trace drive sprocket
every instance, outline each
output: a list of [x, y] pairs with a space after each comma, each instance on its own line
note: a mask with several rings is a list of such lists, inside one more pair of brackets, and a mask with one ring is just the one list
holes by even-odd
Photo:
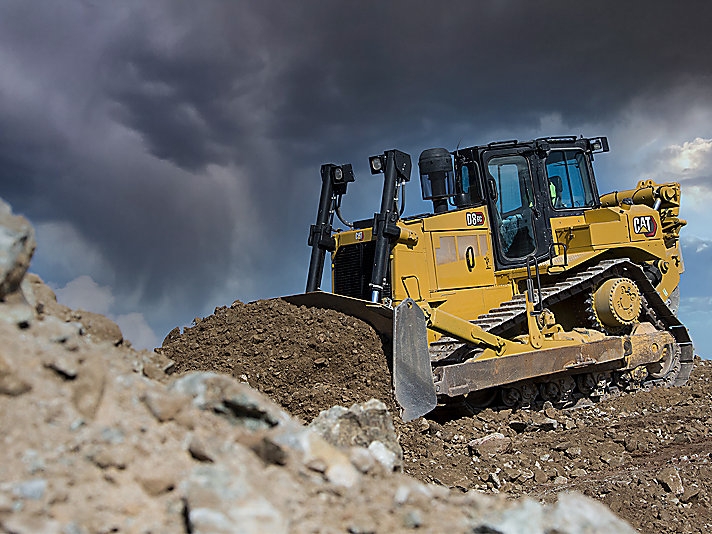
[[628, 278], [622, 277], [615, 277], [604, 281], [598, 288], [594, 290], [586, 301], [590, 318], [595, 326], [610, 335], [618, 335], [626, 333], [639, 318], [642, 307], [642, 297], [636, 284]]

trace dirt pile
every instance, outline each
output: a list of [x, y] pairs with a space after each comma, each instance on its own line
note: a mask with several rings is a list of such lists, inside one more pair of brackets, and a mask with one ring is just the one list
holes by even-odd
[[236, 301], [229, 307], [216, 308], [215, 313], [205, 318], [196, 318], [192, 327], [187, 327], [181, 334], [177, 328], [169, 333], [159, 351], [176, 363], [175, 373], [197, 370], [206, 370], [229, 374], [268, 395], [293, 415], [309, 421], [322, 411], [338, 404], [347, 406], [374, 398], [381, 400], [393, 411], [395, 407], [391, 392], [390, 376], [381, 340], [371, 327], [362, 321], [334, 311], [296, 306], [278, 299], [246, 303]]

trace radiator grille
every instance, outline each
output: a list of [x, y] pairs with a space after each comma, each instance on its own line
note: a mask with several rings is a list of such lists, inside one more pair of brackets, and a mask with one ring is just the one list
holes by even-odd
[[[341, 246], [337, 251], [333, 260], [333, 273], [334, 293], [360, 299], [370, 300], [371, 292], [369, 285], [371, 280], [375, 249], [375, 241], [367, 241], [367, 242]], [[390, 282], [386, 282], [382, 296], [390, 298], [391, 294]], [[386, 279], [390, 281], [390, 264], [386, 265]]]

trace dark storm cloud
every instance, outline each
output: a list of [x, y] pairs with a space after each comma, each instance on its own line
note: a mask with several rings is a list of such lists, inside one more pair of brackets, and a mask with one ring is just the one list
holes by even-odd
[[[17, 1], [0, 5], [0, 193], [37, 222], [66, 221], [104, 256], [114, 272], [93, 275], [121, 296], [133, 295], [161, 329], [237, 297], [251, 298], [301, 290], [306, 266], [306, 234], [317, 200], [319, 163], [349, 161], [389, 148], [420, 149], [430, 145], [486, 142], [485, 133], [502, 129], [531, 131], [544, 114], [558, 114], [563, 125], [614, 122], [635, 98], [650, 102], [650, 113], [672, 116], [691, 99], [711, 105], [712, 41], [707, 38], [710, 3], [689, 3], [685, 9], [667, 2], [630, 2], [608, 3], [500, 1], [486, 2], [167, 2], [107, 4], [76, 1], [61, 4]], [[659, 101], [682, 86], [686, 96], [659, 107]]]
[[[439, 125], [470, 121], [484, 129], [500, 122], [526, 124], [542, 113], [557, 112], [570, 119], [614, 117], [632, 98], [663, 93], [682, 84], [710, 83], [712, 43], [707, 37], [708, 3], [695, 3], [695, 9], [681, 9], [664, 2], [624, 2], [612, 7], [606, 3], [452, 2], [443, 7], [429, 2], [377, 3], [303, 3], [285, 12], [284, 4], [267, 2], [250, 8], [240, 4], [222, 4], [167, 47], [134, 40], [116, 45], [113, 50], [128, 67], [115, 72], [125, 88], [114, 96], [126, 112], [128, 123], [143, 134], [155, 154], [191, 168], [213, 162], [223, 163], [229, 148], [239, 158], [240, 139], [253, 134], [235, 108], [241, 96], [265, 110], [261, 125], [269, 137], [300, 154], [306, 149], [336, 144], [351, 145], [366, 142], [376, 132], [387, 138], [421, 128], [424, 121]], [[173, 12], [179, 20], [190, 13]]]

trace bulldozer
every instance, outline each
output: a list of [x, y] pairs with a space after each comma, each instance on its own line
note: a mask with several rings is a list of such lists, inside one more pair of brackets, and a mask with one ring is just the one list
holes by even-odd
[[[685, 384], [693, 367], [694, 350], [687, 328], [677, 319], [680, 276], [684, 269], [678, 232], [687, 222], [679, 218], [681, 185], [640, 180], [635, 188], [599, 195], [593, 169], [594, 156], [610, 151], [607, 137], [545, 137], [529, 141], [508, 140], [449, 151], [441, 147], [423, 151], [418, 162], [422, 199], [432, 202], [432, 213], [405, 216], [405, 185], [411, 180], [411, 156], [396, 149], [368, 158], [371, 174], [384, 176], [380, 210], [367, 219], [350, 222], [341, 215], [342, 198], [355, 178], [352, 165], [321, 165], [321, 190], [316, 220], [309, 230], [311, 253], [305, 293], [284, 298], [294, 304], [334, 309], [366, 321], [392, 344], [391, 370], [395, 395], [405, 422], [428, 414], [439, 405], [465, 405], [476, 410], [493, 404], [523, 409], [547, 401], [559, 406], [574, 405], [582, 399], [596, 400], [631, 390]], [[331, 260], [331, 293], [320, 290], [327, 251]], [[335, 228], [335, 215], [345, 228]]]

